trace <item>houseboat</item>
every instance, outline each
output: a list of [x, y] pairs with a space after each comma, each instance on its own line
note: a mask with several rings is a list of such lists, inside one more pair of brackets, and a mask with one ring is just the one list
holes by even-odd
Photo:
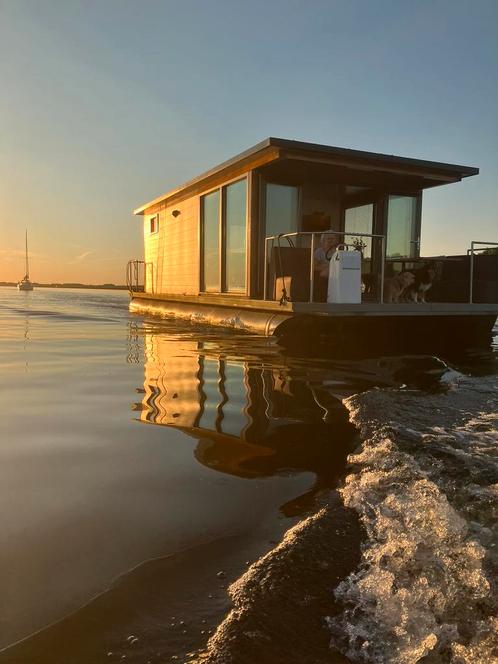
[[133, 211], [144, 220], [144, 260], [129, 260], [127, 272], [131, 311], [184, 318], [196, 323], [225, 326], [252, 333], [278, 336], [282, 341], [307, 343], [312, 335], [341, 347], [385, 346], [390, 350], [434, 350], [451, 345], [489, 345], [498, 310], [498, 242], [470, 241], [465, 255], [420, 257], [420, 246], [423, 190], [454, 183], [478, 174], [478, 168], [274, 138], [268, 139]]

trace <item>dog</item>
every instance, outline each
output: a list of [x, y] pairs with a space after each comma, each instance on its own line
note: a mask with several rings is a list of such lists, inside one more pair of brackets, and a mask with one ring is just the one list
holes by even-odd
[[376, 283], [377, 279], [375, 274], [361, 274], [361, 291], [363, 295], [369, 296], [374, 294], [375, 290]]
[[425, 295], [432, 286], [436, 277], [437, 272], [435, 266], [427, 266], [413, 271], [415, 279], [414, 282], [406, 287], [402, 297], [406, 301], [420, 302], [425, 303]]
[[398, 275], [385, 279], [384, 286], [384, 303], [396, 303], [400, 302], [400, 297], [407, 288], [414, 284], [415, 280], [415, 275], [411, 272], [400, 272]]

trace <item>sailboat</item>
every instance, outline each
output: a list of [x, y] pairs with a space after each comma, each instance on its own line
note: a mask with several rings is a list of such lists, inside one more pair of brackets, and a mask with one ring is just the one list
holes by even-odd
[[28, 250], [27, 231], [26, 229], [25, 248], [25, 274], [22, 280], [18, 282], [17, 286], [19, 291], [31, 291], [35, 288], [29, 278], [29, 273]]

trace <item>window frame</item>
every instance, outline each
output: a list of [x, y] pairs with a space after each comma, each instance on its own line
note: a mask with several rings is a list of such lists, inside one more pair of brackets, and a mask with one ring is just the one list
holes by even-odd
[[[235, 297], [247, 297], [249, 290], [250, 266], [250, 220], [249, 216], [250, 204], [250, 182], [249, 173], [245, 173], [222, 183], [203, 192], [199, 197], [199, 217], [200, 221], [199, 228], [199, 291], [200, 295], [229, 295]], [[245, 216], [246, 222], [245, 245], [245, 290], [228, 290], [226, 280], [226, 187], [244, 180], [246, 184], [246, 201]], [[219, 282], [219, 290], [206, 290], [204, 274], [204, 221], [203, 198], [216, 191], [219, 192], [220, 199], [219, 212], [219, 263], [218, 268]]]
[[416, 199], [415, 206], [415, 218], [412, 230], [412, 238], [410, 242], [412, 246], [412, 255], [410, 258], [420, 258], [421, 233], [422, 217], [423, 190], [410, 190], [396, 189], [385, 192], [384, 200], [385, 210], [383, 224], [383, 233], [385, 236], [386, 248], [386, 261], [388, 258], [387, 247], [389, 228], [389, 197], [411, 197]]
[[263, 243], [267, 235], [267, 204], [268, 186], [275, 185], [285, 187], [293, 188], [297, 189], [296, 223], [296, 231], [299, 232], [302, 230], [303, 204], [302, 185], [291, 183], [287, 181], [274, 179], [263, 179], [262, 211], [261, 226], [263, 234], [262, 235]]
[[[157, 214], [151, 216], [149, 219], [149, 235], [153, 235], [158, 233], [159, 231], [159, 213], [155, 213]], [[154, 229], [153, 231], [153, 227], [154, 225]]]
[[[200, 231], [199, 236], [199, 275], [200, 279], [199, 288], [199, 292], [207, 294], [219, 294], [222, 290], [221, 272], [222, 256], [221, 248], [222, 244], [221, 234], [223, 207], [221, 191], [218, 186], [204, 193], [199, 198], [199, 215], [200, 223], [199, 227]], [[205, 284], [204, 255], [204, 210], [203, 199], [216, 192], [218, 193], [218, 281], [219, 289], [207, 289]]]

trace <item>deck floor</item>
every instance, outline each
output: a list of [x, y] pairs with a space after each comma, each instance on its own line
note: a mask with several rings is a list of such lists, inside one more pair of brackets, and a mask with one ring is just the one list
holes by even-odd
[[144, 293], [133, 293], [133, 299], [148, 300], [156, 302], [170, 302], [221, 307], [287, 314], [306, 314], [344, 316], [412, 316], [457, 315], [498, 315], [498, 303], [491, 304], [481, 303], [383, 303], [366, 302], [355, 304], [340, 304], [297, 302], [289, 302], [282, 304], [276, 301], [252, 299], [235, 295], [187, 295]]

